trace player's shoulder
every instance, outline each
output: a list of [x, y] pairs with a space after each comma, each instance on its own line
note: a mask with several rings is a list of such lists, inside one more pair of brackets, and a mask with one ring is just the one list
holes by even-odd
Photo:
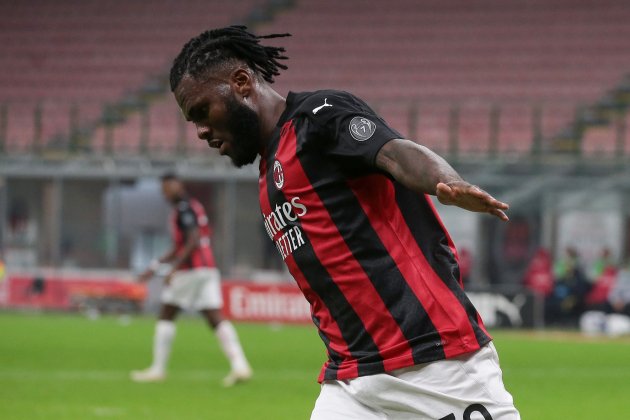
[[327, 89], [308, 92], [295, 93], [295, 105], [302, 111], [314, 115], [323, 114], [324, 111], [332, 111], [334, 107], [341, 108], [348, 108], [346, 107], [364, 103], [363, 101], [351, 93], [342, 90]]
[[311, 92], [306, 92], [295, 95], [294, 102], [295, 110], [293, 114], [305, 117], [319, 127], [325, 127], [349, 116], [350, 114], [355, 115], [371, 114], [371, 110], [365, 102], [351, 93], [339, 90], [328, 89]]

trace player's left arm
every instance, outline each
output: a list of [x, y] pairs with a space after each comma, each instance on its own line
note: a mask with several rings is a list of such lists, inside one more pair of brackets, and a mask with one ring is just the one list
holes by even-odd
[[489, 213], [507, 222], [508, 218], [504, 211], [509, 208], [508, 204], [499, 201], [480, 188], [465, 181], [461, 177], [447, 161], [426, 147], [408, 140], [400, 139], [394, 139], [384, 144], [376, 155], [375, 163], [378, 168], [388, 173], [399, 182], [409, 188], [420, 193], [435, 195], [442, 204], [449, 205], [454, 205], [470, 211]]

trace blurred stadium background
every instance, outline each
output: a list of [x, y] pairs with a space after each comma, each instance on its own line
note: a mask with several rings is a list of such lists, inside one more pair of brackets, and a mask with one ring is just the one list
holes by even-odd
[[[574, 334], [582, 311], [603, 302], [630, 258], [630, 3], [623, 0], [391, 0], [386, 2], [351, 0], [154, 0], [150, 2], [113, 0], [0, 0], [0, 373], [0, 418], [241, 418], [280, 419], [307, 418], [318, 391], [315, 376], [324, 354], [313, 327], [279, 325], [309, 323], [308, 309], [284, 270], [273, 244], [266, 240], [257, 200], [257, 167], [237, 170], [196, 138], [194, 127], [185, 122], [166, 85], [170, 62], [189, 38], [208, 28], [243, 22], [259, 33], [290, 32], [294, 37], [276, 41], [286, 47], [290, 67], [275, 82], [279, 93], [336, 87], [363, 96], [395, 129], [444, 155], [462, 175], [511, 205], [509, 224], [448, 208], [439, 209], [464, 259], [467, 288], [489, 325], [513, 330], [498, 332], [497, 348], [505, 348], [506, 381], [526, 419], [630, 417], [630, 409], [621, 402], [630, 391], [630, 341], [626, 338], [581, 338]], [[210, 386], [222, 367], [212, 359], [196, 320], [184, 320], [191, 335], [175, 346], [173, 383], [143, 389], [126, 382], [126, 371], [147, 359], [151, 319], [127, 315], [154, 311], [160, 280], [152, 281], [147, 289], [132, 282], [134, 274], [170, 244], [165, 222], [169, 208], [160, 195], [158, 177], [168, 170], [176, 171], [205, 206], [214, 227], [214, 249], [225, 280], [226, 312], [239, 323], [242, 339], [259, 374], [253, 383], [232, 393]], [[580, 275], [572, 278], [567, 266], [580, 268]], [[172, 405], [155, 401], [173, 396]], [[28, 402], [43, 401], [39, 409]]]

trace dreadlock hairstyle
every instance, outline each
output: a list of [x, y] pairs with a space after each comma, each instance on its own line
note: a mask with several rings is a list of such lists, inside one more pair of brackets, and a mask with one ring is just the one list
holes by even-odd
[[264, 80], [270, 83], [274, 83], [274, 77], [280, 74], [279, 69], [287, 70], [287, 66], [282, 64], [277, 60], [284, 60], [289, 58], [283, 55], [285, 49], [281, 47], [262, 46], [259, 39], [267, 39], [292, 36], [288, 33], [257, 36], [247, 31], [247, 26], [232, 25], [228, 27], [206, 31], [188, 41], [174, 61], [170, 73], [170, 87], [173, 92], [186, 74], [195, 77], [199, 77], [212, 66], [234, 59], [241, 59], [256, 73], [262, 76]]

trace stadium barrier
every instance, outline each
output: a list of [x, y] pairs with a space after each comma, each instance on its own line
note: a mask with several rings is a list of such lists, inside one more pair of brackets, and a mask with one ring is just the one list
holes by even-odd
[[294, 284], [264, 284], [248, 282], [224, 282], [222, 286], [224, 298], [224, 313], [227, 317], [237, 321], [264, 322], [295, 323], [311, 323], [310, 307], [299, 289]]
[[519, 286], [493, 286], [486, 289], [479, 289], [467, 292], [469, 298], [480, 314], [486, 327], [493, 328], [541, 328], [545, 326], [544, 311], [544, 297]]
[[[9, 275], [8, 281], [0, 283], [0, 307], [15, 308], [30, 308], [65, 311], [95, 309], [105, 312], [139, 312], [147, 295], [146, 285], [132, 282], [130, 276], [94, 275], [87, 276], [79, 273], [64, 274], [54, 273], [49, 275], [17, 274]], [[262, 283], [240, 280], [227, 280], [222, 283], [225, 316], [235, 321], [273, 323], [308, 324], [312, 322], [309, 305], [295, 283]], [[543, 298], [519, 286], [494, 286], [483, 289], [476, 289], [467, 293], [488, 327], [515, 328], [539, 328], [544, 326], [544, 303]]]
[[146, 296], [146, 285], [131, 282], [129, 277], [108, 274], [62, 273], [54, 272], [43, 274], [10, 274], [7, 279], [0, 287], [0, 307], [15, 308], [29, 308], [47, 310], [80, 310], [92, 308], [108, 312], [122, 312], [139, 311]]
[[[26, 308], [68, 311], [92, 308], [107, 312], [119, 312], [139, 309], [147, 295], [147, 285], [132, 282], [129, 277], [118, 277], [110, 275], [86, 275], [78, 273], [55, 273], [44, 275], [26, 273], [9, 275], [8, 280], [0, 284], [0, 307], [19, 309]], [[222, 282], [222, 291], [224, 299], [224, 312], [226, 316], [237, 321], [293, 323], [310, 323], [311, 319], [309, 306], [298, 288], [291, 284], [280, 284], [274, 283], [264, 284], [242, 281], [228, 281]]]

